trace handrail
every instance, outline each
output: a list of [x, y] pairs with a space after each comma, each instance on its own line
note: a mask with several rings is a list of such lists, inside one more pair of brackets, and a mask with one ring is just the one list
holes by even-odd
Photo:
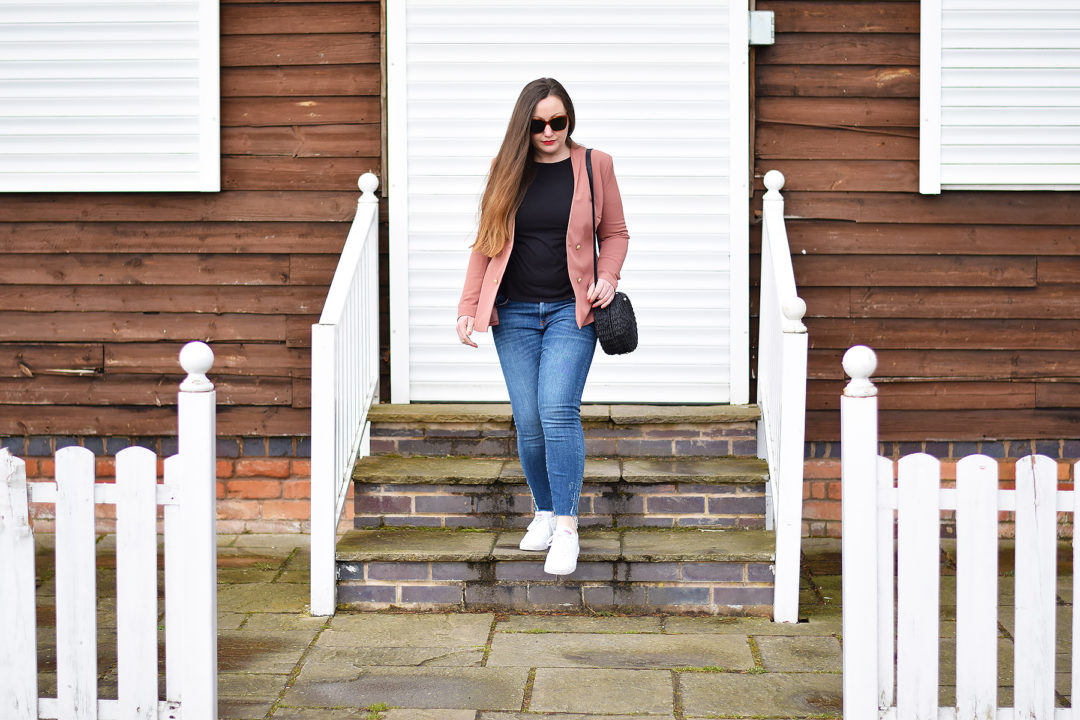
[[336, 578], [335, 565], [336, 531], [351, 480], [352, 467], [357, 458], [368, 454], [369, 440], [368, 410], [377, 397], [379, 376], [378, 349], [378, 198], [374, 195], [379, 180], [373, 173], [366, 173], [357, 181], [362, 194], [318, 323], [312, 325], [311, 472], [311, 592], [310, 611], [313, 616], [333, 615], [336, 605]]
[[797, 292], [784, 219], [784, 202], [780, 192], [785, 179], [778, 170], [766, 172], [764, 181], [767, 191], [763, 199], [757, 388], [757, 397], [762, 416], [759, 428], [759, 450], [768, 459], [770, 500], [767, 510], [767, 524], [774, 528], [776, 539], [774, 591], [774, 620], [778, 622], [797, 622], [802, 518], [803, 453], [805, 433], [806, 377], [808, 341], [806, 326], [801, 322], [807, 307]]

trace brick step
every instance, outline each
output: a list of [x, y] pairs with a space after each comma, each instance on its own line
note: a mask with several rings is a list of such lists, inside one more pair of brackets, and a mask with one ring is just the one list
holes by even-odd
[[[687, 456], [757, 456], [756, 426], [760, 413], [756, 405], [713, 405], [671, 406], [584, 404], [582, 413], [587, 455], [596, 457]], [[506, 457], [516, 455], [516, 438], [509, 404], [484, 403], [466, 404], [437, 403], [379, 404], [370, 408], [372, 454], [419, 455], [454, 455]]]
[[338, 606], [366, 610], [396, 607], [415, 609], [555, 610], [690, 613], [770, 616], [772, 611], [774, 538], [772, 532], [705, 529], [656, 529], [582, 530], [578, 568], [573, 575], [559, 577], [543, 573], [544, 553], [518, 550], [521, 531], [491, 531], [401, 528], [350, 531], [337, 544]]
[[[579, 523], [583, 527], [671, 527], [704, 526], [759, 530], [765, 526], [767, 463], [754, 457], [676, 459], [668, 458], [587, 458], [579, 510]], [[526, 526], [533, 514], [531, 497], [517, 458], [453, 458], [370, 456], [359, 460], [354, 469], [354, 528], [397, 526], [516, 528]]]

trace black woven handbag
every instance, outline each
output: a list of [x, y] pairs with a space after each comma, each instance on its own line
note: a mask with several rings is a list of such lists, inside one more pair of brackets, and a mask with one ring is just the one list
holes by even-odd
[[[605, 308], [597, 307], [593, 308], [595, 333], [605, 354], [614, 355], [628, 353], [636, 349], [638, 342], [638, 335], [636, 319], [630, 299], [625, 293], [617, 291], [611, 303]], [[596, 232], [595, 215], [595, 201], [593, 193], [593, 176], [591, 160], [591, 149], [586, 150], [586, 167], [589, 181], [592, 210], [594, 252], [594, 283], [598, 282], [598, 269], [599, 239]]]

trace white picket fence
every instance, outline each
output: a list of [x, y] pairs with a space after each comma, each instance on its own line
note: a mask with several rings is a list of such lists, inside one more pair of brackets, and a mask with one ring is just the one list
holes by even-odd
[[767, 505], [767, 526], [775, 531], [774, 621], [797, 623], [800, 575], [803, 473], [808, 340], [807, 329], [801, 321], [806, 311], [805, 301], [798, 297], [784, 218], [784, 201], [780, 193], [785, 178], [778, 170], [766, 172], [764, 182], [768, 190], [763, 199], [757, 391], [757, 400], [762, 416], [759, 426], [759, 455], [767, 458], [769, 469], [769, 501]]
[[379, 387], [378, 220], [377, 176], [366, 172], [358, 181], [362, 193], [318, 323], [312, 325], [311, 476], [311, 532], [310, 609], [312, 616], [333, 616], [336, 604], [336, 533], [351, 480], [353, 466], [357, 458], [368, 454], [369, 436], [368, 409], [377, 400]]
[[[1055, 708], [1057, 513], [1077, 513], [1080, 492], [1057, 490], [1057, 462], [1042, 455], [1025, 456], [1016, 463], [1015, 490], [999, 489], [997, 460], [980, 454], [966, 457], [957, 462], [955, 487], [941, 487], [939, 460], [927, 454], [912, 454], [899, 460], [896, 485], [891, 460], [878, 456], [876, 388], [869, 379], [877, 363], [873, 352], [862, 345], [849, 349], [842, 363], [851, 380], [842, 397], [843, 702], [845, 719], [882, 718], [905, 720], [1080, 719], [1074, 691], [1072, 708]], [[940, 540], [941, 511], [956, 511], [956, 650], [955, 707], [939, 706]], [[998, 707], [998, 524], [1000, 511], [1015, 512], [1013, 708]], [[1074, 689], [1080, 672], [1080, 585], [1072, 585], [1071, 676]], [[1080, 543], [1073, 542], [1073, 567], [1080, 567]]]
[[[215, 720], [217, 716], [217, 628], [215, 502], [216, 496], [216, 392], [206, 375], [214, 356], [204, 343], [190, 343], [181, 351], [181, 364], [188, 375], [179, 389], [179, 453], [165, 460], [164, 484], [157, 484], [157, 457], [151, 450], [134, 446], [116, 454], [116, 483], [95, 483], [95, 457], [82, 447], [63, 447], [55, 456], [56, 482], [26, 482], [25, 462], [0, 450], [0, 615], [0, 716], [5, 720]], [[28, 514], [28, 503], [55, 503], [56, 698], [38, 696], [35, 589], [34, 540]], [[116, 607], [118, 698], [98, 698], [95, 503], [116, 505]], [[163, 505], [165, 609], [165, 699], [160, 701], [158, 668], [157, 507]]]

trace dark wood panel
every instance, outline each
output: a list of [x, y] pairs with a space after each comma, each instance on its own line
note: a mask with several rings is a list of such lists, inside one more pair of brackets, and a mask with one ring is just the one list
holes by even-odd
[[919, 128], [919, 99], [826, 97], [759, 97], [755, 99], [757, 123], [780, 123], [798, 126], [833, 127], [896, 127]]
[[[919, 350], [877, 349], [878, 364], [873, 377], [932, 380], [971, 380], [994, 381], [998, 380], [1069, 379], [1080, 378], [1080, 352], [1045, 350], [1002, 351], [986, 350]], [[810, 350], [808, 361], [808, 376], [817, 379], [838, 379], [843, 377], [841, 359], [844, 351], [839, 349]]]
[[[1019, 409], [1030, 409], [1036, 407], [1036, 382], [1003, 382], [964, 381], [960, 382], [876, 382], [880, 410], [922, 410], [928, 408], [939, 410]], [[812, 380], [807, 383], [807, 407], [812, 410], [839, 410], [841, 393], [846, 380]]]
[[756, 90], [759, 96], [836, 97], [857, 98], [917, 98], [919, 94], [919, 67], [896, 66], [774, 65], [764, 65], [755, 68]]
[[[287, 378], [294, 377], [310, 377], [311, 362], [309, 350], [289, 348], [281, 344], [253, 343], [218, 343], [213, 347], [215, 358], [213, 369], [208, 374], [212, 379], [217, 376], [234, 375]], [[170, 373], [176, 365], [182, 343], [131, 343], [105, 345], [104, 361], [106, 373]]]
[[897, 65], [918, 66], [920, 61], [919, 48], [919, 36], [915, 34], [903, 34], [857, 35], [841, 33], [825, 33], [803, 34], [781, 32], [776, 35], [774, 45], [756, 47], [756, 65], [801, 65], [805, 63], [817, 65]]
[[290, 283], [301, 285], [316, 285], [329, 286], [332, 280], [338, 264], [339, 256], [296, 254], [290, 257]]
[[286, 66], [223, 68], [221, 72], [221, 95], [228, 98], [239, 97], [345, 96], [380, 95], [381, 73], [379, 64], [357, 64], [353, 65], [312, 66]]
[[162, 193], [6, 194], [0, 206], [0, 222], [62, 222], [77, 218], [85, 222], [91, 221], [220, 222], [274, 221], [303, 222], [351, 221], [355, 215], [358, 190], [347, 192], [236, 191], [215, 193]]
[[379, 33], [381, 16], [379, 3], [313, 3], [241, 5], [222, 5], [220, 19], [221, 35], [272, 34], [286, 32], [294, 34], [315, 33], [326, 33], [329, 29], [336, 33]]
[[1036, 408], [1080, 408], [1080, 383], [1060, 382], [1041, 382], [1036, 384]]
[[360, 157], [371, 158], [376, 165], [381, 149], [381, 127], [377, 124], [270, 127], [244, 127], [222, 128], [222, 155], [270, 155], [294, 158], [330, 157]]
[[[944, 225], [922, 224], [885, 224], [818, 221], [789, 218], [786, 222], [789, 243], [793, 253], [846, 255], [859, 254], [929, 254], [934, 253], [964, 255], [1080, 255], [1080, 226], [1039, 227], [1016, 225]], [[752, 228], [752, 248], [760, 246], [760, 225]]]
[[377, 33], [328, 33], [313, 35], [300, 34], [234, 35], [222, 36], [220, 42], [221, 67], [356, 64], [378, 63], [380, 59], [380, 39]]
[[864, 344], [877, 349], [923, 349], [1018, 350], [1026, 349], [1069, 350], [1080, 346], [1080, 324], [1074, 320], [1036, 319], [1012, 319], [1000, 320], [976, 318], [959, 320], [927, 319], [867, 319], [807, 318], [809, 346], [816, 349], [834, 348], [843, 350], [855, 344]]
[[251, 254], [240, 255], [234, 254], [78, 254], [12, 254], [0, 266], [0, 283], [8, 285], [57, 285], [67, 287], [73, 285], [282, 285], [289, 283], [289, 257], [285, 255]]
[[1074, 257], [1040, 257], [1038, 261], [1038, 283], [1043, 284], [1080, 284], [1080, 258]]
[[255, 127], [301, 125], [332, 125], [374, 123], [380, 122], [381, 112], [379, 99], [370, 97], [309, 97], [305, 98], [223, 98], [221, 102], [222, 127], [251, 126]]
[[758, 10], [773, 10], [775, 14], [775, 27], [778, 34], [793, 32], [813, 33], [817, 32], [828, 33], [838, 32], [851, 33], [917, 33], [919, 29], [919, 4], [909, 2], [806, 2], [802, 0], [764, 0], [756, 5]]
[[[893, 410], [879, 412], [879, 438], [884, 441], [1037, 439], [1044, 438], [1058, 439], [1080, 437], [1080, 413], [1071, 409], [987, 410], [929, 410], [915, 411]], [[840, 427], [839, 411], [826, 411], [807, 412], [806, 439], [810, 441], [834, 441], [839, 439]]]
[[1067, 318], [1080, 319], [1080, 286], [1045, 286], [1031, 289], [1017, 288], [1006, 291], [957, 288], [852, 288], [851, 293], [852, 317], [961, 318]]
[[755, 135], [755, 153], [757, 167], [760, 173], [770, 168], [773, 159], [796, 159], [819, 160], [823, 159], [874, 160], [896, 160], [917, 161], [919, 152], [918, 134], [916, 130], [894, 129], [866, 129], [805, 127], [770, 123], [758, 123]]
[[5, 341], [0, 347], [0, 377], [34, 377], [42, 375], [84, 375], [102, 372], [104, 365], [103, 347], [99, 344], [23, 344], [7, 342], [11, 338], [5, 333], [1, 336]]
[[96, 253], [285, 253], [302, 250], [306, 253], [340, 253], [349, 229], [349, 222], [319, 222], [276, 223], [250, 222], [149, 222], [78, 222], [0, 223], [0, 243], [5, 254], [20, 253], [70, 253], [74, 251]]
[[[0, 405], [77, 405], [90, 406], [129, 405], [168, 406], [177, 404], [177, 394], [183, 373], [168, 375], [98, 375], [83, 377], [0, 378]], [[218, 405], [292, 405], [292, 380], [285, 378], [220, 376], [214, 379]]]
[[777, 169], [785, 175], [785, 190], [792, 191], [828, 192], [833, 191], [868, 192], [914, 192], [918, 190], [918, 161], [854, 160], [789, 160], [773, 159], [757, 163], [756, 170], [759, 175], [755, 180], [755, 188], [764, 192], [763, 176], [768, 170]]
[[[791, 191], [785, 193], [785, 214], [805, 219], [842, 220], [861, 222], [917, 224], [923, 223], [989, 225], [1061, 225], [1074, 226], [1080, 214], [1080, 193], [1044, 192], [976, 192], [956, 191], [937, 196], [925, 196], [914, 193], [805, 192]], [[756, 194], [752, 206], [760, 212], [760, 194]]]
[[[801, 289], [812, 286], [848, 286], [907, 287], [914, 286], [1035, 287], [1035, 258], [985, 256], [977, 257], [949, 256], [871, 256], [865, 255], [840, 258], [834, 255], [820, 256], [793, 254], [793, 262], [797, 286]], [[757, 273], [752, 273], [752, 282], [759, 281]]]
[[[0, 435], [86, 435], [109, 436], [176, 436], [176, 408], [113, 406], [54, 406], [0, 406]], [[287, 407], [223, 406], [217, 412], [217, 430], [219, 436], [285, 436], [310, 435], [310, 414], [308, 410]]]
[[356, 191], [358, 180], [363, 173], [380, 171], [380, 161], [378, 157], [351, 158], [302, 158], [236, 156], [221, 158], [223, 188], [234, 190], [337, 190], [346, 191], [351, 188]]
[[306, 314], [321, 311], [327, 289], [313, 286], [284, 287], [174, 286], [167, 290], [145, 286], [58, 286], [24, 285], [8, 287], [6, 292], [0, 295], [0, 311], [30, 311], [49, 312], [72, 311], [127, 312], [170, 312], [181, 309], [185, 312], [209, 313]]
[[294, 378], [292, 381], [292, 406], [295, 408], [311, 408], [311, 382], [310, 378]]
[[250, 341], [284, 342], [287, 334], [286, 315], [256, 315], [232, 313], [218, 315], [169, 313], [29, 312], [2, 312], [0, 316], [0, 333], [7, 342], [147, 342], [163, 340], [183, 341], [198, 340], [209, 342], [245, 340]]
[[[319, 321], [319, 315], [289, 315], [286, 320], [286, 343], [288, 347], [298, 347], [311, 348], [311, 326]], [[381, 291], [384, 296], [388, 294], [388, 291]], [[381, 326], [385, 329], [387, 325]]]
[[[807, 317], [848, 317], [851, 313], [851, 289], [845, 288], [806, 287], [797, 289], [799, 295], [807, 304]], [[750, 313], [752, 317], [757, 318], [760, 296], [757, 288], [752, 286], [750, 294]]]

